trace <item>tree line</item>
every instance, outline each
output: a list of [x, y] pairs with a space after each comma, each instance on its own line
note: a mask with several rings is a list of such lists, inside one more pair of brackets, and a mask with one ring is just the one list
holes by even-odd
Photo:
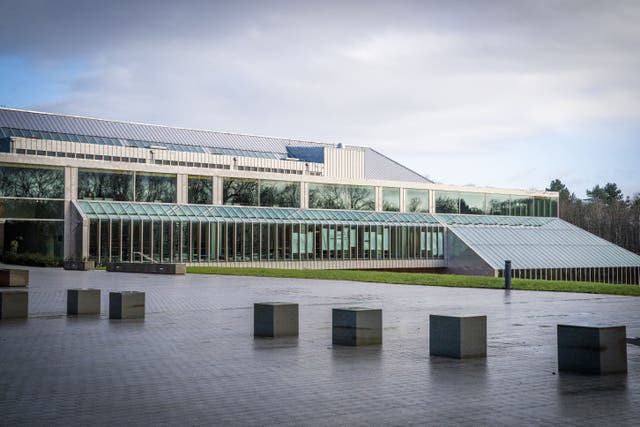
[[559, 192], [559, 200], [560, 218], [635, 253], [640, 254], [640, 194], [636, 194], [632, 197], [625, 196], [615, 183], [608, 183], [603, 186], [597, 185], [586, 191], [587, 199], [581, 199], [571, 192], [560, 179], [554, 179], [546, 190]]

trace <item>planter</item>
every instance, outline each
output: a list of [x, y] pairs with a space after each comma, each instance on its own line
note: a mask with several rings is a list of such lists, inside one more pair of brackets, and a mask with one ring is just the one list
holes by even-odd
[[111, 263], [107, 265], [107, 272], [140, 273], [181, 275], [186, 274], [186, 264], [182, 263]]
[[86, 271], [95, 269], [95, 261], [64, 261], [63, 266], [64, 270], [73, 270]]
[[29, 271], [20, 269], [0, 269], [0, 287], [27, 287], [29, 280]]

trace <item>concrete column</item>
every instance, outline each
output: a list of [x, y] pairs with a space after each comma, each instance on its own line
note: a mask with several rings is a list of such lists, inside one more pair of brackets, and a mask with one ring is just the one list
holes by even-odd
[[177, 204], [188, 204], [188, 175], [184, 174], [177, 174]]
[[65, 185], [64, 196], [64, 258], [70, 257], [74, 256], [75, 250], [75, 240], [73, 230], [73, 207], [70, 202], [77, 199], [78, 193], [78, 169], [74, 167], [65, 167], [64, 172]]
[[383, 188], [379, 186], [373, 188], [375, 188], [375, 210], [378, 211], [382, 211], [383, 209], [383, 196], [382, 192]]
[[223, 178], [220, 176], [213, 176], [213, 204], [216, 205], [222, 205], [223, 201]]
[[436, 213], [436, 205], [435, 201], [436, 199], [434, 190], [429, 190], [429, 213], [433, 214]]
[[400, 212], [406, 212], [405, 200], [406, 200], [405, 194], [405, 190], [406, 189], [402, 188], [400, 190]]
[[309, 205], [309, 184], [306, 182], [301, 182], [300, 193], [300, 207], [303, 209], [308, 209]]
[[80, 249], [80, 259], [84, 259], [89, 257], [89, 249], [90, 227], [90, 221], [87, 219], [83, 219], [81, 227], [82, 238], [81, 243], [82, 241], [82, 246]]

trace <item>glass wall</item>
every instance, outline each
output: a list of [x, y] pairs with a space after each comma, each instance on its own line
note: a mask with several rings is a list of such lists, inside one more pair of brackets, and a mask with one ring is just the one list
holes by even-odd
[[188, 203], [193, 204], [212, 204], [213, 200], [213, 181], [211, 176], [196, 176], [188, 175]]
[[64, 169], [60, 167], [30, 166], [22, 165], [18, 166], [11, 164], [0, 163], [0, 197], [17, 197], [40, 198], [64, 198]]
[[537, 197], [533, 199], [534, 205], [534, 210], [535, 216], [556, 217], [558, 216], [558, 199], [540, 198]]
[[435, 192], [436, 212], [439, 213], [460, 213], [459, 200], [459, 196], [458, 192], [437, 191]]
[[64, 169], [60, 167], [55, 167], [20, 165], [0, 163], [0, 256], [10, 260], [12, 256], [19, 256], [35, 253], [55, 258], [62, 258], [64, 223], [64, 202], [59, 199], [64, 199]]
[[259, 206], [282, 207], [300, 207], [300, 183], [298, 182], [259, 180]]
[[496, 194], [490, 193], [486, 193], [487, 213], [490, 215], [510, 215], [511, 201], [511, 196], [507, 195]]
[[460, 192], [460, 214], [485, 214], [485, 193]]
[[491, 193], [457, 192], [435, 191], [436, 203], [436, 213], [452, 213], [475, 214], [504, 215], [523, 216], [558, 217], [558, 199], [554, 198], [530, 197], [515, 195]]
[[0, 218], [23, 219], [64, 219], [64, 202], [61, 200], [39, 200], [11, 198], [0, 198]]
[[138, 172], [135, 176], [135, 193], [136, 201], [141, 202], [152, 202], [175, 203], [177, 195], [177, 180], [176, 175], [170, 174], [146, 173]]
[[85, 169], [78, 169], [78, 199], [106, 200], [125, 201], [133, 201], [134, 173], [127, 171], [109, 171]]
[[429, 208], [429, 191], [427, 190], [405, 189], [406, 211], [409, 212], [428, 212]]
[[254, 206], [258, 206], [258, 181], [254, 179], [228, 178], [223, 178], [223, 204], [226, 205]]
[[391, 211], [396, 212], [400, 210], [400, 189], [398, 188], [383, 187], [382, 191], [383, 197], [383, 211]]
[[245, 222], [213, 221], [209, 222], [191, 221], [92, 220], [90, 227], [90, 256], [104, 263], [108, 261], [130, 260], [146, 262], [152, 260], [172, 260], [176, 262], [254, 261], [364, 259], [444, 259], [444, 234], [442, 226], [410, 226], [363, 224], [334, 224]]
[[309, 208], [330, 209], [367, 210], [375, 210], [375, 196], [374, 187], [366, 186], [356, 186], [332, 184], [321, 184], [313, 183], [309, 185]]
[[513, 195], [511, 205], [511, 215], [516, 216], [534, 216], [534, 212], [533, 205], [534, 207], [533, 198], [528, 197]]
[[291, 181], [259, 180], [254, 179], [232, 178], [224, 178], [223, 183], [223, 204], [228, 205], [255, 206], [286, 207], [300, 207], [300, 183]]

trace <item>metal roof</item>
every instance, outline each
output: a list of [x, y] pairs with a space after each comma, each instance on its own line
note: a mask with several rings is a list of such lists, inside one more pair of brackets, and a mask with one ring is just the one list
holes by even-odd
[[439, 225], [438, 221], [430, 214], [420, 213], [404, 213], [336, 210], [303, 209], [285, 208], [257, 207], [164, 204], [99, 201], [89, 201], [84, 200], [76, 202], [83, 213], [89, 219], [116, 220], [123, 219], [175, 221], [202, 221], [273, 222], [335, 224], [408, 225], [420, 226], [431, 225]]
[[[173, 151], [185, 151], [251, 157], [262, 157], [279, 159], [287, 156], [289, 147], [297, 147], [300, 154], [300, 147], [334, 147], [330, 144], [290, 139], [191, 129], [90, 118], [20, 110], [0, 108], [0, 128], [8, 129], [5, 134], [36, 138], [68, 140], [77, 142], [148, 148], [154, 145], [159, 145]], [[365, 177], [374, 179], [415, 182], [430, 182], [429, 180], [370, 148], [358, 147], [348, 147], [365, 150]], [[324, 156], [314, 155], [305, 161], [317, 161]], [[24, 133], [20, 131], [37, 131]]]
[[418, 182], [431, 183], [434, 182], [387, 157], [373, 149], [367, 148], [365, 152], [365, 177], [369, 179], [390, 180], [413, 182]]
[[145, 124], [116, 121], [55, 114], [8, 109], [0, 109], [0, 127], [23, 129], [78, 135], [87, 135], [100, 137], [194, 146], [232, 149], [286, 154], [286, 147], [290, 145], [303, 146], [310, 146], [327, 145], [308, 141], [247, 135]]
[[[624, 249], [558, 218], [528, 218], [510, 217], [521, 221], [509, 224], [500, 217], [484, 217], [466, 218], [467, 224], [462, 219], [453, 223], [450, 218], [443, 220], [443, 215], [435, 215], [472, 250], [478, 254], [489, 266], [497, 270], [504, 269], [504, 260], [511, 260], [513, 269], [613, 267], [640, 267], [640, 256]], [[493, 223], [480, 223], [485, 219], [494, 219]], [[465, 217], [463, 214], [455, 217]]]

